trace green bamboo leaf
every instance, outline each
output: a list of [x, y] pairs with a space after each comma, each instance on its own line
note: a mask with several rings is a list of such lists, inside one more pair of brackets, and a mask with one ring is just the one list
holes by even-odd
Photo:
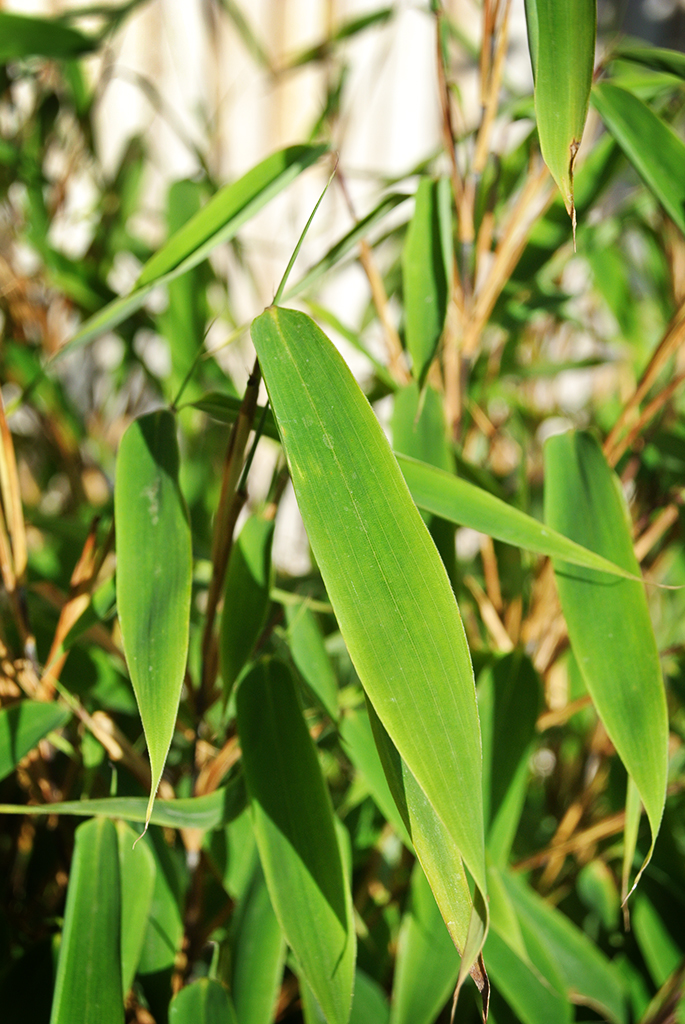
[[495, 991], [500, 993], [513, 1010], [521, 1024], [569, 1024], [573, 1017], [571, 1004], [525, 959], [520, 957], [493, 927], [490, 931], [485, 944], [484, 953]]
[[351, 657], [372, 704], [405, 762], [462, 856], [482, 895], [486, 890], [483, 836], [480, 735], [472, 668], [461, 620], [444, 567], [407, 489], [380, 425], [337, 350], [309, 317], [295, 311], [271, 308], [253, 323], [252, 334], [280, 432], [304, 524]]
[[682, 172], [685, 161], [685, 145], [672, 129], [640, 99], [624, 89], [608, 82], [601, 82], [593, 86], [592, 101], [605, 124], [637, 171], [679, 229], [685, 234], [685, 177]]
[[100, 46], [100, 40], [82, 33], [55, 19], [40, 18], [2, 11], [0, 15], [0, 63], [36, 56], [54, 59], [69, 59], [94, 50]]
[[[217, 421], [228, 424], [233, 424], [237, 417], [242, 404], [242, 399], [232, 395], [224, 394], [220, 392], [210, 391], [186, 405], [199, 409]], [[257, 406], [255, 414], [255, 422], [262, 422], [262, 434], [275, 440], [279, 438], [272, 412], [268, 407], [265, 411], [262, 406]], [[185, 404], [181, 407], [185, 408]]]
[[598, 570], [616, 577], [635, 579], [634, 574], [551, 528], [549, 524], [540, 522], [481, 488], [464, 480], [401, 454], [395, 455], [413, 498], [419, 508], [461, 525], [478, 530], [506, 543], [552, 557], [559, 557], [572, 564]]
[[60, 354], [84, 344], [117, 325], [142, 306], [153, 289], [174, 279], [204, 260], [215, 247], [232, 239], [241, 227], [275, 196], [327, 151], [327, 145], [289, 147], [271, 155], [235, 182], [225, 186], [154, 254], [143, 268], [133, 291], [128, 295], [114, 300], [85, 323], [70, 342], [60, 350]]
[[0, 780], [11, 774], [18, 762], [36, 746], [38, 742], [50, 732], [63, 726], [71, 717], [71, 712], [59, 704], [53, 703], [33, 701], [26, 699], [10, 707], [0, 709]]
[[137, 970], [139, 976], [155, 975], [171, 969], [181, 948], [184, 930], [183, 914], [184, 902], [184, 886], [187, 876], [173, 849], [169, 847], [159, 829], [154, 828], [149, 831], [146, 842], [155, 862], [154, 889], [142, 949]]
[[351, 899], [335, 831], [332, 808], [315, 749], [301, 714], [293, 681], [285, 665], [273, 661], [257, 663], [242, 679], [236, 695], [238, 725], [256, 840], [272, 904], [287, 940], [330, 1024], [348, 1024], [351, 1003], [355, 953]]
[[[358, 968], [355, 972], [355, 980], [351, 1014], [349, 1024], [388, 1024], [389, 1020], [390, 1008], [384, 992], [380, 986]], [[326, 1019], [314, 995], [305, 978], [299, 977], [304, 1024], [326, 1024]]]
[[[591, 570], [574, 568], [559, 560], [553, 561], [559, 595], [574, 654], [597, 711], [629, 775], [633, 778], [647, 813], [653, 838], [645, 863], [649, 861], [661, 820], [665, 801], [668, 758], [668, 720], [659, 656], [642, 582], [610, 579]], [[638, 576], [639, 567], [633, 551], [629, 520], [618, 478], [611, 471], [595, 439], [588, 434], [571, 432], [550, 438], [545, 447], [545, 521]]]
[[432, 1024], [454, 989], [459, 972], [459, 956], [445, 927], [430, 887], [420, 866], [417, 862], [412, 873], [410, 893], [410, 905], [402, 920], [399, 933], [391, 1005], [390, 1024]]
[[[174, 828], [194, 828], [202, 830], [211, 830], [221, 828], [237, 818], [246, 806], [246, 795], [243, 776], [239, 775], [226, 786], [206, 796], [168, 801], [156, 801], [149, 819], [151, 824]], [[0, 814], [20, 814], [24, 815], [63, 814], [81, 817], [98, 816], [140, 823], [145, 823], [149, 800], [141, 797], [115, 797], [101, 799], [60, 802], [47, 805], [0, 805]]]
[[420, 181], [416, 195], [415, 210], [410, 222], [402, 255], [402, 272], [405, 309], [405, 334], [406, 346], [412, 358], [412, 374], [422, 388], [430, 366], [435, 355], [444, 325], [447, 307], [450, 264], [445, 261], [444, 237], [451, 238], [450, 208], [450, 186], [447, 178], [437, 181], [424, 177]]
[[133, 849], [137, 834], [124, 822], [118, 820], [115, 824], [117, 833], [121, 899], [121, 954], [122, 988], [124, 1000], [132, 985], [141, 955], [154, 893], [156, 869], [154, 857], [148, 845], [144, 843]]
[[288, 645], [295, 665], [302, 678], [328, 715], [336, 722], [338, 715], [338, 690], [337, 681], [317, 619], [305, 601], [298, 605], [286, 605], [284, 609], [288, 633]]
[[511, 872], [503, 872], [501, 878], [517, 914], [530, 959], [543, 976], [555, 983], [555, 979], [560, 979], [566, 998], [592, 1007], [614, 1024], [626, 1024], [625, 993], [617, 971], [598, 947], [562, 913], [535, 893], [525, 881]]
[[574, 165], [586, 122], [593, 73], [596, 32], [596, 0], [525, 0], [529, 44], [535, 85], [535, 109], [542, 155], [562, 194], [566, 208], [575, 226], [574, 185]]
[[523, 807], [528, 779], [528, 759], [535, 732], [540, 696], [540, 683], [530, 660], [519, 651], [506, 655], [484, 669], [479, 676], [477, 690], [483, 745], [483, 770], [484, 804], [488, 851], [497, 865], [506, 865]]
[[256, 515], [247, 519], [233, 547], [226, 576], [223, 611], [220, 624], [219, 639], [220, 663], [224, 689], [224, 700], [228, 699], [234, 684], [250, 655], [265, 626], [270, 602], [270, 589], [272, 580], [271, 551], [275, 522]]
[[630, 61], [651, 69], [679, 77], [685, 79], [685, 56], [683, 52], [646, 45], [638, 40], [625, 40], [619, 42], [612, 52], [612, 59]]
[[231, 991], [236, 1014], [239, 1024], [268, 1024], [272, 1021], [282, 978], [286, 950], [284, 936], [271, 904], [261, 865], [257, 862], [249, 887], [241, 896], [231, 926]]
[[50, 1024], [120, 1024], [124, 1023], [120, 949], [121, 908], [119, 867], [116, 830], [112, 822], [104, 819], [94, 819], [78, 827], [70, 876]]
[[158, 411], [134, 420], [123, 436], [118, 453], [115, 489], [115, 510], [117, 565], [117, 604], [125, 654], [145, 733], [152, 773], [152, 784], [146, 822], [149, 818], [173, 734], [187, 660], [192, 574], [191, 534], [186, 507], [178, 482], [179, 457], [175, 420], [169, 411]]
[[169, 1024], [238, 1024], [238, 1019], [229, 997], [223, 986], [217, 981], [205, 977], [182, 988], [172, 1000], [169, 1007]]

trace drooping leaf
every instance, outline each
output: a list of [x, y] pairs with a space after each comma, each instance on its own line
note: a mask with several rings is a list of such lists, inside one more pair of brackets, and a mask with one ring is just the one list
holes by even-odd
[[413, 498], [419, 508], [461, 525], [470, 527], [506, 543], [552, 557], [559, 557], [575, 565], [583, 566], [624, 578], [633, 578], [633, 574], [608, 559], [567, 537], [486, 491], [465, 480], [403, 455], [397, 454], [397, 460]]
[[[204, 830], [220, 828], [237, 818], [245, 808], [246, 796], [243, 776], [240, 775], [226, 786], [206, 796], [156, 802], [149, 819], [151, 824], [174, 828], [194, 828]], [[100, 799], [59, 802], [42, 805], [0, 805], [0, 814], [64, 814], [82, 817], [98, 815], [109, 818], [119, 818], [131, 822], [145, 823], [149, 800], [145, 798], [129, 797], [113, 797]]]
[[685, 78], [685, 55], [680, 51], [646, 45], [638, 40], [622, 39], [613, 50], [612, 57], [619, 60], [633, 62], [654, 70]]
[[120, 947], [121, 912], [119, 867], [116, 830], [112, 822], [105, 819], [94, 819], [78, 827], [68, 889], [64, 923], [50, 1024], [124, 1024]]
[[231, 991], [236, 1014], [239, 1024], [268, 1024], [272, 1020], [283, 973], [286, 949], [283, 933], [272, 906], [261, 866], [257, 863], [249, 886], [241, 896], [234, 918], [231, 923]]
[[[649, 860], [660, 824], [665, 801], [668, 760], [668, 720], [659, 656], [642, 582], [612, 578], [554, 560], [557, 587], [574, 654], [597, 711], [645, 806], [653, 838], [645, 864]], [[551, 437], [545, 447], [545, 520], [557, 529], [637, 575], [640, 569], [633, 551], [628, 515], [617, 478], [609, 467], [596, 440], [589, 434], [571, 432]]]
[[27, 700], [23, 700], [12, 706], [0, 709], [0, 781], [12, 772], [20, 760], [34, 748], [40, 740], [50, 732], [59, 728], [69, 720], [71, 712], [60, 704]]
[[561, 912], [534, 892], [522, 879], [511, 872], [502, 872], [502, 880], [518, 916], [526, 945], [532, 961], [544, 976], [550, 961], [555, 973], [562, 981], [567, 998], [592, 1007], [615, 1024], [626, 1024], [625, 994], [617, 971], [601, 950]]
[[500, 993], [513, 1010], [521, 1024], [568, 1024], [572, 1019], [572, 1010], [570, 1002], [550, 985], [529, 962], [519, 956], [492, 927], [483, 950], [495, 991]]
[[[234, 396], [212, 391], [187, 404], [200, 410], [220, 422], [231, 424], [236, 420], [242, 404], [242, 399]], [[278, 433], [271, 410], [258, 406], [256, 410], [255, 420], [262, 423], [262, 431], [263, 435], [278, 441]]]
[[147, 843], [140, 843], [133, 849], [137, 834], [124, 822], [118, 820], [115, 824], [117, 833], [121, 899], [121, 951], [122, 991], [125, 998], [133, 982], [142, 951], [154, 892], [156, 868], [154, 857]]
[[101, 41], [95, 37], [88, 36], [56, 19], [39, 18], [21, 14], [2, 11], [0, 15], [0, 63], [32, 56], [38, 56], [54, 59], [69, 59], [97, 49]]
[[535, 87], [535, 110], [542, 155], [562, 194], [566, 208], [575, 225], [574, 192], [574, 164], [583, 134], [588, 109], [594, 63], [596, 28], [596, 0], [525, 0], [528, 36]]
[[257, 844], [271, 901], [285, 936], [330, 1024], [347, 1024], [351, 1005], [355, 951], [351, 898], [333, 822], [333, 811], [318, 759], [300, 710], [292, 678], [285, 665], [273, 661], [257, 663], [242, 679], [236, 694], [238, 728]]
[[305, 682], [330, 717], [336, 722], [338, 715], [337, 680], [328, 654], [325, 647], [324, 638], [315, 616], [304, 601], [299, 606], [285, 605], [285, 614], [288, 633], [288, 644], [295, 666]]
[[345, 642], [368, 696], [404, 761], [463, 857], [481, 893], [486, 891], [483, 840], [480, 738], [472, 668], [459, 613], [444, 567], [411, 498], [382, 430], [340, 354], [310, 318], [296, 311], [271, 308], [253, 323], [252, 334], [277, 421], [302, 516]]
[[409, 907], [403, 918], [399, 933], [392, 995], [390, 1024], [432, 1024], [454, 989], [459, 972], [459, 956], [441, 917], [432, 892], [420, 865], [416, 863], [412, 873]]
[[451, 205], [449, 181], [445, 178], [437, 181], [424, 177], [420, 181], [416, 196], [415, 210], [409, 227], [402, 255], [403, 288], [405, 308], [405, 334], [406, 346], [412, 358], [412, 375], [422, 388], [438, 345], [446, 317], [449, 284], [450, 263], [446, 263], [444, 237], [451, 244], [450, 209]]
[[184, 875], [182, 866], [175, 851], [166, 843], [160, 830], [152, 828], [143, 841], [147, 844], [155, 863], [154, 885], [148, 920], [137, 970], [140, 976], [157, 975], [172, 968], [180, 950], [183, 936]]
[[153, 288], [171, 281], [204, 260], [215, 247], [232, 239], [243, 225], [302, 172], [326, 152], [327, 146], [291, 146], [272, 155], [253, 168], [237, 181], [220, 189], [212, 199], [159, 249], [144, 266], [133, 290], [129, 295], [114, 300], [87, 321], [60, 353], [84, 344], [120, 323], [143, 305]]
[[506, 864], [524, 803], [528, 773], [528, 757], [534, 735], [540, 697], [540, 684], [532, 664], [526, 656], [517, 651], [505, 656], [483, 670], [478, 679], [478, 698], [483, 744], [484, 807], [488, 850], [497, 865]]
[[144, 729], [152, 771], [152, 784], [147, 817], [148, 821], [173, 734], [185, 670], [188, 647], [192, 568], [191, 534], [186, 507], [179, 485], [179, 456], [174, 416], [168, 411], [158, 411], [134, 420], [125, 433], [118, 453], [115, 488], [115, 508], [117, 567], [117, 605], [125, 653]]
[[207, 978], [203, 978], [181, 989], [173, 999], [169, 1007], [169, 1024], [238, 1024], [238, 1019], [228, 994], [220, 982]]
[[682, 171], [685, 159], [685, 145], [670, 127], [640, 99], [626, 90], [609, 82], [599, 82], [592, 89], [592, 102], [605, 124], [620, 146], [631, 163], [680, 230], [685, 234], [685, 181]]
[[224, 699], [228, 698], [234, 683], [247, 661], [266, 623], [272, 574], [271, 569], [271, 551], [275, 521], [254, 515], [246, 521], [232, 549], [225, 583], [224, 604], [219, 633], [219, 650], [224, 689]]

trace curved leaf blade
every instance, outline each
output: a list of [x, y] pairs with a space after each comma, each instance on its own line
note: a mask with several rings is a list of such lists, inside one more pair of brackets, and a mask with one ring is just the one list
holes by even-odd
[[601, 82], [594, 86], [592, 92], [592, 102], [608, 129], [614, 137], [629, 160], [679, 229], [685, 234], [685, 177], [682, 170], [685, 165], [685, 145], [670, 127], [641, 100], [626, 90], [609, 82]]
[[105, 819], [94, 819], [78, 827], [69, 885], [50, 1024], [123, 1024], [124, 1018], [120, 950], [120, 928], [121, 924], [120, 881], [116, 831], [112, 822]]
[[181, 989], [171, 1002], [169, 1009], [169, 1024], [239, 1024], [236, 1015], [226, 990], [218, 981], [203, 978]]
[[12, 772], [20, 760], [34, 748], [40, 740], [53, 730], [60, 728], [71, 716], [71, 712], [59, 704], [27, 700], [23, 700], [16, 705], [0, 709], [0, 781]]
[[117, 834], [121, 898], [121, 944], [122, 990], [124, 999], [133, 982], [140, 959], [147, 929], [155, 885], [156, 866], [154, 857], [148, 845], [141, 843], [137, 849], [133, 849], [137, 835], [124, 821], [116, 821], [115, 826]]
[[88, 320], [59, 354], [84, 344], [120, 323], [143, 305], [153, 288], [171, 281], [204, 260], [217, 245], [230, 241], [243, 225], [302, 172], [318, 160], [328, 149], [325, 145], [288, 147], [268, 157], [235, 182], [225, 186], [157, 251], [144, 266], [131, 294], [114, 300]]
[[241, 896], [231, 928], [231, 992], [239, 1024], [265, 1024], [273, 1019], [285, 961], [286, 949], [282, 930], [273, 910], [261, 866], [257, 862], [249, 887]]
[[525, 0], [529, 43], [535, 86], [535, 109], [542, 155], [563, 197], [566, 208], [575, 225], [574, 188], [574, 162], [581, 142], [588, 110], [594, 62], [596, 30], [596, 0]]
[[100, 40], [86, 35], [57, 20], [41, 18], [2, 11], [0, 15], [0, 63], [32, 56], [38, 56], [57, 59], [69, 59], [94, 50], [100, 46]]
[[252, 324], [252, 335], [281, 435], [300, 510], [342, 634], [368, 696], [403, 759], [461, 853], [481, 893], [486, 893], [483, 829], [480, 734], [472, 668], [461, 619], [444, 567], [407, 489], [380, 425], [342, 358], [324, 334], [306, 315], [290, 310], [270, 308]]
[[191, 535], [187, 512], [179, 484], [179, 456], [174, 416], [164, 409], [139, 418], [130, 425], [122, 439], [118, 455], [115, 488], [115, 512], [117, 564], [117, 604], [125, 654], [144, 729], [151, 764], [152, 782], [147, 821], [150, 815], [175, 726], [188, 649], [192, 569]]
[[292, 677], [285, 666], [274, 661], [257, 663], [242, 679], [236, 694], [238, 728], [257, 844], [272, 905], [287, 940], [330, 1024], [347, 1024], [351, 1007], [355, 952], [355, 940], [350, 893], [335, 831], [332, 808], [315, 749], [301, 713]]
[[[553, 561], [558, 591], [574, 654], [597, 711], [627, 771], [636, 784], [649, 819], [653, 839], [645, 864], [649, 861], [661, 820], [665, 801], [668, 759], [668, 720], [659, 656], [642, 582], [608, 578], [589, 569], [574, 568], [559, 560]], [[589, 434], [571, 432], [549, 438], [545, 448], [545, 520], [561, 531], [637, 575], [640, 569], [634, 554], [627, 513], [617, 477], [611, 471], [596, 440]]]

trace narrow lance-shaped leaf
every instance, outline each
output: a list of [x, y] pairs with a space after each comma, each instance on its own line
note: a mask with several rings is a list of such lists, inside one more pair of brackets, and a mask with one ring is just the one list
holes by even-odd
[[535, 85], [535, 109], [542, 155], [560, 190], [575, 229], [574, 187], [573, 182], [575, 160], [583, 134], [588, 109], [594, 62], [596, 30], [596, 0], [525, 0], [529, 45]]
[[[447, 309], [449, 265], [446, 261], [442, 235], [450, 235], [449, 214], [449, 182], [446, 178], [436, 181], [422, 177], [417, 191], [414, 214], [410, 223], [402, 255], [402, 269], [405, 310], [406, 345], [412, 359], [412, 374], [422, 388], [443, 329]], [[446, 192], [448, 199], [447, 204], [442, 199]]]
[[240, 1024], [262, 1024], [272, 1020], [282, 978], [286, 949], [283, 933], [272, 906], [261, 866], [257, 861], [250, 884], [241, 895], [231, 925], [231, 977], [230, 990]]
[[685, 164], [685, 145], [670, 127], [641, 100], [628, 91], [608, 82], [601, 82], [594, 86], [592, 93], [592, 101], [605, 124], [635, 168], [677, 226], [685, 235], [685, 176], [682, 171]]
[[309, 317], [295, 311], [271, 308], [253, 323], [252, 334], [285, 449], [300, 510], [345, 642], [368, 696], [391, 739], [461, 853], [482, 895], [486, 890], [484, 858], [480, 735], [472, 669], [462, 623], [444, 567], [407, 489], [380, 425], [338, 351]]
[[[648, 816], [653, 839], [645, 863], [650, 859], [664, 808], [668, 759], [668, 720], [659, 656], [642, 582], [612, 578], [554, 560], [554, 567], [559, 595], [574, 654], [597, 711], [629, 775], [633, 778]], [[545, 518], [551, 525], [637, 575], [640, 569], [633, 551], [629, 522], [618, 479], [609, 467], [595, 439], [589, 434], [571, 432], [551, 438], [545, 446]]]
[[120, 950], [120, 885], [116, 830], [112, 822], [104, 819], [94, 819], [78, 827], [71, 870], [50, 1024], [123, 1024], [124, 1020]]
[[71, 716], [71, 711], [55, 703], [23, 700], [16, 705], [6, 708], [0, 709], [0, 781], [12, 772], [20, 760], [36, 746], [39, 741], [51, 731], [60, 728]]
[[137, 835], [124, 821], [116, 821], [115, 826], [117, 833], [121, 898], [121, 943], [122, 993], [125, 998], [133, 982], [140, 958], [147, 929], [155, 884], [156, 864], [149, 846], [142, 842], [134, 851], [133, 846]]
[[68, 344], [60, 350], [60, 355], [73, 347], [82, 345], [114, 327], [140, 308], [155, 286], [167, 283], [204, 260], [216, 246], [231, 240], [242, 226], [269, 201], [326, 152], [327, 146], [292, 146], [271, 155], [235, 182], [225, 186], [154, 254], [143, 268], [134, 289], [130, 294], [114, 300], [87, 321]]
[[285, 665], [274, 661], [257, 663], [242, 679], [236, 693], [238, 727], [252, 812], [254, 832], [272, 904], [288, 942], [330, 1024], [347, 1024], [351, 1006], [355, 951], [355, 940], [350, 893], [335, 831], [332, 807], [317, 755], [300, 710], [293, 681]]
[[179, 485], [179, 456], [174, 416], [168, 411], [158, 411], [134, 420], [125, 433], [118, 453], [115, 492], [115, 511], [117, 566], [117, 605], [125, 653], [143, 725], [151, 764], [152, 784], [146, 820], [148, 821], [173, 734], [187, 659], [192, 575], [191, 536], [186, 507]]
[[2, 11], [0, 15], [0, 63], [32, 56], [40, 56], [48, 58], [69, 59], [98, 48], [100, 42], [97, 38], [88, 36], [57, 20], [35, 17]]
[[169, 1004], [169, 1024], [239, 1024], [228, 994], [220, 982], [205, 977], [181, 989]]

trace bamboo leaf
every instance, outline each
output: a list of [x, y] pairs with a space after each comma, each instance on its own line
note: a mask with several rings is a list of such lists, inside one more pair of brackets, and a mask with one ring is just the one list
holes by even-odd
[[368, 696], [404, 761], [463, 857], [482, 895], [486, 890], [483, 835], [480, 734], [472, 669], [461, 620], [444, 567], [408, 492], [381, 427], [337, 350], [309, 317], [295, 311], [271, 308], [252, 324], [252, 334], [280, 432], [300, 510], [345, 642]]
[[133, 846], [138, 834], [122, 821], [116, 821], [115, 826], [117, 834], [121, 898], [121, 952], [122, 992], [125, 999], [133, 982], [142, 951], [155, 887], [156, 864], [153, 855], [147, 843], [141, 843], [134, 851]]
[[118, 454], [115, 490], [115, 510], [117, 565], [117, 605], [125, 653], [145, 733], [152, 773], [152, 783], [146, 823], [149, 818], [173, 734], [187, 659], [192, 575], [191, 536], [186, 507], [178, 482], [179, 457], [174, 416], [169, 411], [158, 411], [135, 420], [124, 434]]
[[38, 56], [55, 59], [69, 59], [97, 49], [101, 40], [83, 34], [58, 20], [34, 17], [2, 11], [0, 15], [0, 63], [32, 56]]
[[442, 919], [430, 887], [420, 866], [417, 862], [412, 872], [409, 908], [403, 918], [400, 928], [393, 985], [390, 1024], [432, 1024], [454, 989], [459, 972], [459, 957]]
[[50, 1024], [124, 1024], [120, 950], [121, 909], [119, 867], [116, 829], [110, 821], [97, 818], [78, 827], [69, 885]]
[[338, 691], [337, 680], [326, 649], [321, 629], [313, 612], [303, 603], [298, 606], [286, 605], [284, 610], [288, 632], [288, 644], [295, 666], [309, 688], [328, 715], [336, 722], [338, 715]]
[[682, 172], [685, 161], [685, 145], [670, 127], [641, 100], [629, 92], [609, 82], [600, 82], [593, 87], [592, 101], [605, 124], [639, 174], [681, 231], [685, 234], [685, 177]]
[[489, 933], [485, 946], [484, 953], [495, 991], [501, 994], [513, 1010], [521, 1024], [568, 1024], [572, 1019], [571, 1003], [551, 986], [527, 960], [521, 958], [493, 928]]
[[169, 1024], [239, 1024], [229, 997], [223, 986], [218, 981], [203, 978], [181, 989], [173, 999], [169, 1007]]
[[561, 193], [575, 229], [574, 185], [574, 164], [585, 126], [592, 82], [596, 32], [596, 0], [525, 0], [528, 34], [535, 86], [535, 109], [542, 155]]
[[619, 42], [612, 53], [612, 59], [630, 61], [651, 69], [679, 77], [685, 79], [685, 54], [680, 51], [645, 45], [641, 41], [625, 39]]
[[[206, 796], [168, 801], [156, 801], [149, 819], [151, 824], [174, 828], [190, 828], [209, 830], [220, 828], [237, 818], [245, 808], [246, 798], [243, 775], [240, 775], [226, 786]], [[101, 799], [60, 802], [42, 805], [0, 805], [0, 814], [19, 814], [26, 815], [63, 814], [84, 817], [96, 815], [109, 818], [119, 818], [131, 822], [145, 823], [149, 800], [141, 797], [115, 797]]]
[[23, 700], [13, 706], [0, 709], [0, 781], [12, 772], [20, 760], [33, 749], [42, 738], [52, 731], [58, 729], [70, 719], [71, 712], [59, 704], [27, 700]]
[[286, 950], [284, 936], [271, 904], [261, 865], [257, 862], [249, 887], [241, 896], [231, 928], [231, 992], [239, 1024], [268, 1024], [273, 1018], [282, 977]]
[[301, 713], [292, 679], [286, 667], [274, 661], [257, 663], [242, 679], [236, 695], [238, 725], [256, 840], [272, 904], [287, 940], [330, 1024], [347, 1024], [350, 1015], [355, 955], [355, 940], [350, 893], [335, 832], [332, 807], [315, 750]]
[[594, 569], [620, 577], [634, 579], [635, 575], [608, 559], [554, 530], [547, 523], [543, 524], [481, 488], [445, 472], [397, 453], [397, 460], [413, 498], [419, 508], [461, 525], [470, 527], [512, 545], [553, 557], [560, 557], [572, 564]]
[[443, 236], [451, 237], [450, 211], [450, 188], [448, 179], [434, 181], [425, 177], [420, 180], [416, 195], [415, 210], [410, 222], [402, 255], [402, 270], [405, 311], [405, 325], [406, 345], [412, 359], [412, 374], [422, 388], [428, 371], [436, 352], [444, 324], [447, 308], [449, 273], [450, 264], [446, 264]]
[[[645, 806], [653, 838], [645, 863], [650, 859], [664, 809], [668, 760], [668, 721], [659, 657], [642, 582], [611, 579], [587, 569], [573, 568], [557, 559], [554, 568], [561, 603], [575, 657], [599, 715]], [[545, 449], [545, 519], [553, 526], [637, 575], [640, 568], [634, 555], [628, 517], [617, 477], [610, 470], [595, 439], [586, 433], [568, 433], [550, 438]]]
[[271, 155], [235, 182], [220, 189], [212, 199], [159, 249], [144, 266], [133, 291], [128, 295], [114, 300], [85, 323], [70, 342], [60, 350], [60, 354], [84, 344], [117, 325], [142, 306], [153, 289], [174, 279], [204, 260], [215, 247], [231, 240], [242, 226], [301, 173], [327, 151], [327, 145], [289, 147]]
[[224, 604], [219, 633], [219, 651], [224, 690], [224, 699], [227, 700], [235, 682], [246, 663], [265, 625], [270, 601], [269, 597], [272, 577], [271, 564], [271, 549], [275, 522], [253, 515], [245, 523], [232, 550], [225, 583]]
[[184, 905], [184, 884], [186, 876], [172, 848], [168, 845], [159, 829], [152, 828], [148, 834], [146, 842], [155, 862], [154, 889], [137, 973], [141, 976], [158, 974], [172, 967], [181, 948], [184, 931], [183, 909]]

